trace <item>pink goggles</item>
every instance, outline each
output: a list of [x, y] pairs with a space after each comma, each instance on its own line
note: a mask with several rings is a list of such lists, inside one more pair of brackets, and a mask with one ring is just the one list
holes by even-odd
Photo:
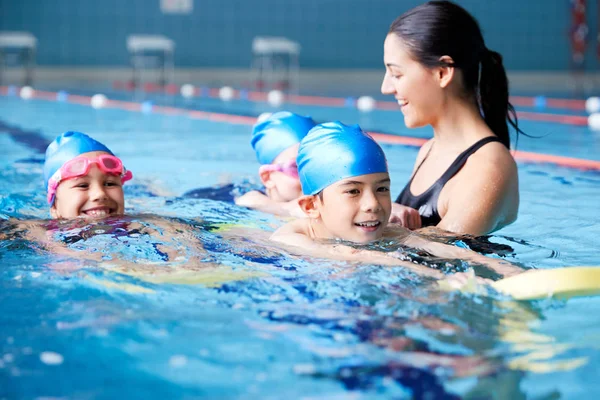
[[266, 172], [281, 172], [293, 178], [299, 179], [297, 163], [293, 160], [285, 163], [270, 164], [262, 165], [259, 169], [259, 173]]
[[66, 162], [60, 169], [55, 172], [48, 182], [48, 192], [47, 199], [49, 204], [54, 203], [54, 198], [58, 185], [63, 181], [87, 175], [92, 165], [95, 164], [105, 173], [120, 176], [122, 184], [132, 179], [133, 174], [124, 167], [120, 159], [113, 155], [104, 154], [94, 158], [89, 158], [80, 156]]

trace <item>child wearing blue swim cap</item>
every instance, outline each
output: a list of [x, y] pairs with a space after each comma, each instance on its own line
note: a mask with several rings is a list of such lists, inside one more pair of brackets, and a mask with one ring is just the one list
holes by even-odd
[[280, 215], [301, 215], [296, 201], [302, 194], [297, 168], [296, 158], [300, 141], [316, 123], [310, 117], [306, 117], [287, 111], [282, 111], [273, 114], [264, 120], [256, 123], [253, 128], [251, 143], [260, 164], [259, 173], [260, 178], [265, 188], [265, 192], [253, 191], [245, 194], [235, 200], [238, 205]]
[[419, 273], [439, 278], [443, 276], [441, 272], [400, 260], [397, 254], [355, 249], [349, 246], [336, 246], [319, 242], [323, 240], [336, 240], [364, 244], [386, 237], [393, 237], [412, 247], [423, 249], [441, 257], [460, 258], [488, 265], [504, 276], [523, 271], [510, 264], [491, 259], [466, 249], [430, 241], [400, 226], [388, 227], [392, 205], [390, 193], [390, 179], [385, 154], [379, 145], [357, 125], [348, 126], [338, 122], [328, 122], [314, 127], [300, 143], [297, 159], [299, 176], [303, 194], [297, 202], [307, 218], [297, 219], [280, 228], [271, 236], [272, 240], [293, 246], [313, 255], [355, 261], [404, 266]]
[[366, 243], [381, 238], [387, 225], [391, 211], [390, 180], [385, 154], [379, 145], [357, 125], [348, 126], [338, 122], [330, 122], [315, 126], [301, 142], [297, 156], [298, 169], [303, 195], [299, 200], [300, 207], [308, 218], [296, 221], [276, 232], [272, 238], [276, 239], [291, 229], [313, 239], [339, 239], [359, 243]]
[[88, 219], [103, 218], [112, 215], [122, 215], [124, 211], [124, 201], [123, 184], [132, 178], [132, 173], [126, 169], [120, 159], [115, 156], [105, 145], [80, 132], [68, 131], [57, 137], [48, 147], [46, 151], [44, 166], [44, 179], [51, 216], [55, 219], [63, 219], [84, 218]]
[[[37, 241], [53, 252], [67, 255], [80, 262], [53, 263], [51, 268], [72, 270], [81, 267], [84, 261], [100, 263], [101, 267], [126, 274], [136, 271], [142, 276], [151, 272], [153, 276], [158, 272], [168, 279], [168, 275], [180, 269], [216, 268], [215, 263], [205, 263], [206, 253], [201, 242], [191, 232], [194, 227], [176, 220], [153, 215], [139, 215], [134, 218], [124, 216], [125, 210], [123, 184], [132, 178], [132, 174], [107, 146], [81, 132], [69, 131], [55, 138], [47, 147], [43, 170], [48, 203], [53, 221], [28, 221], [22, 227], [28, 239]], [[154, 271], [159, 264], [161, 271]], [[129, 253], [128, 249], [140, 250]]]

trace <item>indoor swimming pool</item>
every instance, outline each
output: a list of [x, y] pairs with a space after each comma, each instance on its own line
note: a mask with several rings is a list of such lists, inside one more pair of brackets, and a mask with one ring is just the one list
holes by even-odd
[[[273, 245], [267, 238], [284, 221], [271, 215], [238, 207], [230, 202], [184, 195], [194, 189], [231, 184], [240, 190], [258, 186], [257, 163], [250, 144], [251, 125], [260, 113], [275, 111], [267, 102], [247, 99], [224, 102], [214, 97], [185, 98], [154, 93], [138, 98], [130, 93], [106, 88], [104, 92], [111, 99], [123, 101], [98, 110], [87, 105], [94, 92], [82, 90], [59, 102], [55, 92], [25, 101], [4, 88], [0, 97], [0, 239], [0, 364], [0, 398], [168, 398], [281, 399], [488, 398], [575, 399], [600, 397], [599, 297], [517, 301], [493, 292], [488, 295], [442, 291], [431, 281], [399, 267], [362, 265], [302, 256]], [[486, 238], [457, 237], [450, 242], [529, 268], [545, 269], [600, 264], [598, 195], [600, 188], [600, 171], [529, 161], [518, 158], [521, 201], [518, 221]], [[134, 180], [125, 186], [126, 216], [88, 224], [51, 224], [41, 172], [45, 148], [54, 137], [67, 130], [82, 131], [107, 144], [134, 174]], [[407, 130], [398, 110], [375, 110], [364, 114], [349, 106], [318, 106], [291, 101], [280, 108], [311, 116], [318, 122], [337, 120], [387, 135], [381, 141], [389, 162], [393, 198], [409, 179], [418, 147], [393, 143], [393, 136], [425, 138], [432, 134], [428, 129]], [[600, 135], [584, 126], [522, 117], [520, 127], [532, 137], [519, 137], [518, 151], [600, 161]], [[408, 261], [460, 272], [466, 267], [460, 260], [444, 259], [397, 245]], [[33, 229], [52, 230], [53, 239], [71, 250], [63, 253], [36, 241], [26, 232]], [[583, 117], [582, 111], [520, 107], [519, 111]], [[150, 236], [126, 233], [128, 225], [144, 226], [158, 234]]]

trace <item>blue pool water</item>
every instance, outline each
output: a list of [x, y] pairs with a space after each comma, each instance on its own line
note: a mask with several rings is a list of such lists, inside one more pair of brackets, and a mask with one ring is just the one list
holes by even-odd
[[[106, 109], [98, 110], [71, 104], [0, 97], [0, 234], [11, 238], [0, 242], [0, 398], [180, 398], [271, 399], [486, 398], [578, 399], [600, 397], [599, 297], [519, 302], [496, 296], [439, 292], [429, 281], [399, 268], [362, 265], [298, 256], [271, 245], [265, 238], [283, 222], [275, 217], [214, 200], [182, 198], [182, 194], [195, 188], [231, 182], [256, 183], [257, 164], [249, 144], [249, 126]], [[541, 164], [519, 164], [521, 207], [518, 221], [489, 238], [490, 242], [512, 247], [502, 253], [506, 259], [526, 267], [545, 268], [600, 264], [597, 241], [600, 231], [597, 197], [600, 189], [600, 174]], [[67, 243], [71, 253], [53, 251], [21, 233], [49, 218], [40, 171], [46, 143], [65, 130], [81, 130], [107, 144], [136, 176], [126, 187], [127, 217], [86, 227], [69, 224], [54, 229], [54, 239]], [[521, 138], [518, 149], [599, 160], [600, 139], [586, 128], [523, 121], [522, 129], [543, 139]], [[375, 112], [362, 116], [353, 110], [289, 105], [289, 109], [310, 114], [319, 121], [338, 119], [374, 130], [426, 137], [428, 130], [405, 130], [399, 112]], [[411, 172], [416, 148], [385, 145], [391, 171], [393, 193], [398, 193]], [[186, 102], [180, 99], [174, 105], [242, 115], [255, 115], [272, 109], [265, 104], [239, 101], [225, 104], [211, 98]], [[150, 228], [159, 235], [118, 235], [119, 228], [136, 225]], [[453, 260], [435, 260], [407, 251], [414, 260], [460, 265]], [[94, 228], [98, 234], [77, 241]], [[174, 253], [173, 261], [166, 261], [164, 254]], [[186, 234], [170, 235], [176, 228]]]

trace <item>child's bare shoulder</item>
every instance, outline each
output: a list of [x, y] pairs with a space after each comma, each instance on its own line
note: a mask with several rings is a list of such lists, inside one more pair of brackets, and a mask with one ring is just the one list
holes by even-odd
[[241, 196], [235, 199], [235, 203], [240, 206], [251, 208], [255, 208], [268, 202], [269, 198], [264, 193], [254, 190], [249, 192], [248, 192]]
[[291, 234], [299, 234], [303, 235], [308, 236], [309, 223], [308, 219], [297, 219], [287, 223], [279, 228], [273, 233], [272, 238], [279, 236]]
[[395, 239], [401, 241], [408, 239], [413, 233], [408, 229], [399, 224], [391, 223], [385, 228], [383, 234], [383, 238], [391, 239]]

